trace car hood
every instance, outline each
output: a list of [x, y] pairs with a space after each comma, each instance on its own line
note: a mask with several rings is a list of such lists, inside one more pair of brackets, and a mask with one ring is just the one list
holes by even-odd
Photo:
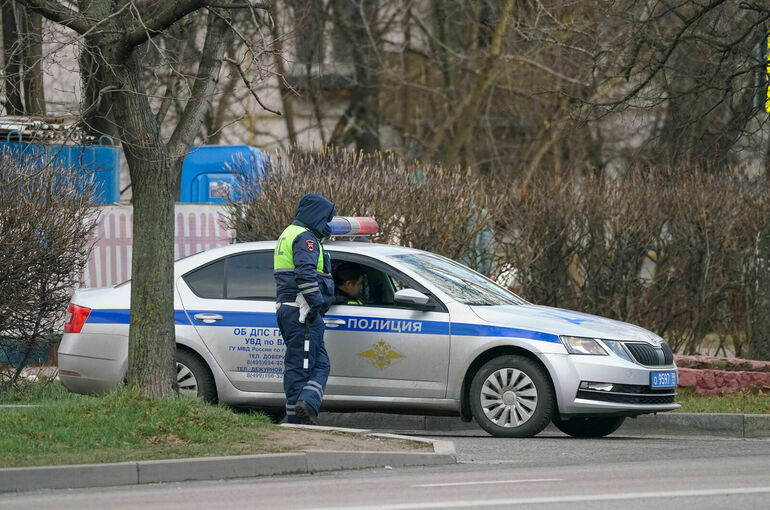
[[613, 340], [636, 341], [643, 341], [658, 346], [663, 339], [653, 333], [640, 327], [623, 322], [589, 314], [550, 307], [527, 304], [527, 305], [493, 306], [469, 306], [480, 319], [496, 325], [536, 331], [557, 335], [578, 336]]

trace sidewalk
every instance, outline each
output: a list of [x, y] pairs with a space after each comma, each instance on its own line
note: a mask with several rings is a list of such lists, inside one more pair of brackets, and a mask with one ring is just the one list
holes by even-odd
[[[770, 415], [695, 413], [670, 413], [651, 415], [643, 415], [633, 419], [629, 417], [614, 435], [626, 435], [703, 436], [734, 438], [770, 438]], [[430, 435], [431, 432], [476, 431], [480, 434], [487, 434], [473, 421], [465, 423], [457, 417], [421, 416], [374, 413], [322, 413], [319, 417], [323, 425], [390, 430], [397, 433], [424, 434]], [[552, 424], [545, 431], [558, 432]]]
[[369, 430], [291, 425], [285, 424], [281, 426], [382, 438], [399, 439], [433, 444], [433, 452], [341, 451], [309, 450], [295, 453], [176, 459], [99, 464], [12, 468], [0, 469], [0, 493], [44, 489], [84, 488], [198, 480], [213, 480], [289, 474], [307, 474], [328, 471], [356, 469], [443, 465], [456, 463], [455, 445], [449, 441], [375, 433]]

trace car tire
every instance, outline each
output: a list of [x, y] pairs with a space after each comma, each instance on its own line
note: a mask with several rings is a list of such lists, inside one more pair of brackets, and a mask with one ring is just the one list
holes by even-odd
[[544, 368], [534, 361], [522, 356], [514, 355], [496, 357], [483, 365], [473, 377], [469, 396], [472, 413], [477, 423], [485, 430], [494, 436], [509, 437], [531, 437], [542, 431], [550, 422], [554, 413], [555, 401], [553, 385], [549, 376]]
[[195, 354], [183, 349], [177, 349], [175, 355], [176, 368], [177, 378], [176, 382], [179, 393], [199, 397], [209, 403], [217, 403], [217, 395], [216, 386], [208, 367], [204, 361]]
[[557, 418], [553, 418], [553, 424], [562, 432], [570, 436], [578, 438], [597, 438], [604, 437], [614, 432], [623, 424], [625, 417], [609, 416], [611, 417], [576, 417], [564, 420]]

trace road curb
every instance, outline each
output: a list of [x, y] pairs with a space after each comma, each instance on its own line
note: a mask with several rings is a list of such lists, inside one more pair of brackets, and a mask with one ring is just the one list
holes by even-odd
[[[310, 474], [318, 472], [385, 467], [431, 466], [457, 463], [454, 444], [449, 441], [376, 433], [370, 430], [335, 427], [305, 427], [315, 430], [332, 431], [414, 441], [433, 443], [434, 452], [324, 451], [315, 450], [293, 453], [154, 460], [118, 463], [12, 468], [0, 468], [0, 492], [19, 492], [43, 489], [86, 488], [168, 482], [214, 480], [290, 474]], [[289, 427], [304, 427], [295, 425], [282, 425]]]
[[[627, 419], [615, 435], [705, 436], [731, 438], [770, 438], [770, 415], [702, 413], [661, 413], [640, 416], [634, 419]], [[421, 416], [374, 413], [322, 413], [321, 418], [323, 423], [333, 426], [344, 426], [391, 430], [410, 433], [427, 434], [434, 432], [473, 431], [486, 434], [474, 421], [464, 422], [457, 417]], [[554, 426], [550, 425], [545, 431], [557, 432]]]

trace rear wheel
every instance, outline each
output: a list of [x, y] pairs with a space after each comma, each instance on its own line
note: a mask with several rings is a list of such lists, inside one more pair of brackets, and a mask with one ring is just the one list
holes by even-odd
[[526, 357], [514, 355], [507, 355], [495, 358], [483, 365], [473, 378], [470, 389], [470, 406], [474, 417], [479, 425], [492, 435], [506, 437], [530, 437], [539, 433], [548, 425], [554, 412], [555, 402], [553, 387], [549, 376], [543, 367]]
[[177, 386], [180, 394], [203, 398], [206, 402], [213, 403], [217, 403], [217, 396], [216, 387], [212, 376], [204, 361], [194, 354], [186, 350], [181, 349], [177, 349], [175, 355], [177, 379]]
[[561, 431], [568, 435], [578, 438], [597, 438], [606, 436], [614, 432], [623, 424], [625, 417], [612, 417], [576, 417], [564, 420], [557, 418], [553, 418], [553, 424]]

